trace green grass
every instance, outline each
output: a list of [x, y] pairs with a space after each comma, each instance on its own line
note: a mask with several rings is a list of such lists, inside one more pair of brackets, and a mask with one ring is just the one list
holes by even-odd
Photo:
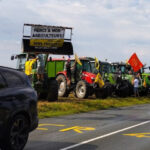
[[38, 114], [39, 118], [47, 118], [57, 116], [67, 115], [72, 114], [86, 112], [98, 110], [102, 110], [112, 108], [122, 107], [135, 105], [144, 104], [150, 104], [150, 98], [148, 97], [144, 97], [136, 98], [132, 97], [126, 98], [108, 98], [104, 100], [99, 99], [95, 99], [91, 97], [91, 99], [81, 99], [81, 100], [71, 97], [67, 98], [63, 98], [59, 99], [59, 101], [55, 102], [38, 101]]

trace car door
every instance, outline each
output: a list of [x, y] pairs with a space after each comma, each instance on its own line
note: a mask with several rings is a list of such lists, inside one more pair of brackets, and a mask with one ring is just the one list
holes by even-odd
[[24, 101], [26, 99], [26, 95], [25, 90], [26, 89], [25, 84], [23, 80], [20, 75], [19, 75], [14, 71], [3, 71], [2, 74], [5, 79], [8, 86], [7, 92], [8, 94], [7, 100], [8, 98], [12, 101], [15, 101], [12, 103], [16, 103], [17, 106], [20, 102], [20, 101]]
[[[0, 72], [0, 127], [3, 123], [3, 121], [4, 123], [9, 113], [9, 104], [7, 102], [8, 94], [7, 93], [7, 89], [8, 87], [5, 80], [1, 74]], [[1, 130], [0, 132], [1, 134]]]
[[0, 72], [0, 104], [1, 106], [2, 102], [6, 100], [7, 96], [5, 95], [7, 95], [5, 91], [7, 90], [7, 85], [5, 80], [1, 74]]

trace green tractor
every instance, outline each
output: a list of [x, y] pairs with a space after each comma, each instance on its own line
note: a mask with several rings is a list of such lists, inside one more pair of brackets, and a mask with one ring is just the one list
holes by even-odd
[[[128, 64], [121, 62], [117, 62], [109, 64], [109, 72], [105, 73], [105, 77], [104, 78], [110, 82], [113, 86], [113, 90], [115, 95], [122, 97], [125, 97], [133, 95], [133, 82], [134, 78], [137, 73], [133, 72], [132, 67]], [[148, 94], [150, 87], [150, 73], [146, 73], [144, 72], [146, 68], [142, 68], [139, 72], [140, 72], [140, 81], [139, 92], [140, 96], [143, 96]], [[108, 72], [108, 69], [107, 70]]]
[[[101, 74], [105, 84], [106, 92], [107, 90], [107, 95], [110, 96], [116, 95], [122, 97], [128, 96], [131, 95], [132, 91], [131, 93], [132, 90], [128, 90], [132, 88], [132, 86], [129, 81], [130, 80], [131, 82], [132, 76], [128, 75], [125, 75], [126, 70], [124, 70], [128, 68], [124, 65], [126, 64], [120, 63], [112, 63], [101, 61], [99, 61], [100, 66], [99, 69], [100, 74]], [[93, 65], [94, 67], [94, 63], [93, 61]]]
[[[53, 74], [55, 74], [59, 68], [54, 68], [51, 64], [51, 54], [62, 55], [72, 55], [73, 53], [73, 47], [71, 42], [72, 28], [70, 27], [49, 26], [42, 25], [26, 24], [24, 24], [24, 26], [31, 27], [31, 31], [31, 36], [28, 36], [23, 34], [23, 49], [24, 53], [18, 54], [11, 57], [11, 60], [17, 59], [17, 64], [16, 69], [20, 70], [21, 71], [25, 71], [25, 63], [31, 55], [33, 56], [37, 53], [39, 53], [43, 55], [45, 63], [44, 79], [45, 80], [39, 83], [37, 81], [37, 62], [33, 64], [32, 71], [32, 84], [33, 88], [37, 91], [39, 98], [46, 99], [49, 101], [56, 101], [58, 98], [58, 83], [54, 75], [53, 77]], [[32, 36], [38, 36], [42, 35], [42, 37], [46, 35], [46, 37], [50, 36], [57, 37], [63, 35], [61, 30], [66, 31], [64, 30], [69, 30], [70, 32], [70, 36], [69, 38], [65, 38], [63, 39], [63, 43], [58, 39], [47, 39], [49, 40], [41, 39], [35, 39], [30, 37]], [[60, 43], [62, 44], [60, 47]], [[25, 31], [25, 30], [26, 29], [22, 30]], [[32, 32], [36, 32], [34, 33], [32, 33]], [[54, 43], [57, 42], [59, 43]]]
[[134, 76], [131, 66], [126, 64], [127, 63], [119, 62], [114, 62], [116, 63], [111, 63], [111, 73], [109, 75], [109, 79], [110, 77], [113, 82], [115, 86], [114, 91], [115, 95], [119, 96], [120, 97], [124, 97], [131, 96], [133, 93], [133, 88], [132, 81], [134, 78]]
[[146, 94], [150, 93], [150, 71], [149, 73], [150, 67], [142, 67], [144, 68], [140, 69], [141, 78], [140, 91], [140, 95], [143, 96], [148, 95]]

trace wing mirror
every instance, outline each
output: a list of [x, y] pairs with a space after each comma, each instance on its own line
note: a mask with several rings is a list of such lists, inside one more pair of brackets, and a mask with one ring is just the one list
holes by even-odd
[[11, 57], [11, 60], [14, 60], [15, 58], [13, 54]]

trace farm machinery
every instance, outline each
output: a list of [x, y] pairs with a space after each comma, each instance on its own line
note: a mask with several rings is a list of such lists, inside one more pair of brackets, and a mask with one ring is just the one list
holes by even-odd
[[73, 91], [74, 96], [78, 98], [87, 98], [87, 97], [92, 95], [95, 94], [97, 98], [105, 98], [107, 97], [107, 93], [105, 85], [101, 85], [99, 84], [98, 80], [100, 80], [101, 84], [103, 84], [103, 80], [102, 80], [101, 76], [97, 77], [98, 70], [95, 69], [95, 64], [91, 63], [94, 62], [95, 62], [95, 60], [94, 58], [86, 57], [80, 57], [79, 59], [81, 63], [82, 64], [77, 63], [75, 59], [71, 59], [70, 62], [70, 67], [75, 69], [71, 69], [71, 73], [70, 84], [68, 85], [69, 78], [68, 78], [67, 74], [67, 70], [66, 66], [67, 60], [56, 60], [56, 59], [49, 62], [50, 64], [48, 65], [53, 65], [56, 69], [56, 73], [52, 76], [55, 76], [58, 83], [59, 90], [58, 91], [58, 95], [61, 97], [67, 97], [71, 91], [72, 93]]
[[[102, 73], [103, 78], [105, 82], [106, 83], [110, 85], [110, 95], [111, 93], [113, 94], [121, 97], [125, 97], [133, 95], [133, 82], [134, 78], [137, 73], [133, 72], [133, 71], [130, 65], [122, 62], [116, 62], [112, 63], [104, 62], [100, 62], [101, 66], [100, 68], [100, 72]], [[149, 68], [150, 67], [145, 68], [144, 66], [139, 72], [140, 76], [139, 77], [140, 83], [139, 90], [140, 96], [143, 96], [148, 94], [150, 87], [150, 73], [145, 73], [145, 69]]]
[[[11, 58], [12, 60], [17, 59], [17, 65], [16, 69], [20, 70], [21, 71], [25, 71], [25, 64], [28, 59], [32, 56], [36, 57], [36, 54], [42, 54], [44, 58], [45, 67], [44, 72], [44, 79], [41, 83], [37, 82], [37, 62], [34, 63], [32, 67], [32, 85], [35, 89], [37, 92], [40, 98], [48, 99], [50, 101], [54, 101], [58, 99], [58, 85], [57, 81], [55, 77], [50, 75], [54, 73], [54, 71], [51, 65], [49, 65], [48, 58], [52, 55], [50, 54], [65, 55], [72, 55], [73, 53], [73, 47], [71, 41], [72, 32], [72, 28], [70, 27], [52, 26], [42, 25], [28, 24], [24, 24], [23, 32], [23, 36], [22, 43], [23, 53], [15, 55], [14, 54]], [[26, 27], [30, 28], [31, 34], [32, 35], [26, 35], [25, 30], [26, 32]], [[69, 38], [64, 37], [65, 31], [66, 30], [68, 30], [70, 34]]]

